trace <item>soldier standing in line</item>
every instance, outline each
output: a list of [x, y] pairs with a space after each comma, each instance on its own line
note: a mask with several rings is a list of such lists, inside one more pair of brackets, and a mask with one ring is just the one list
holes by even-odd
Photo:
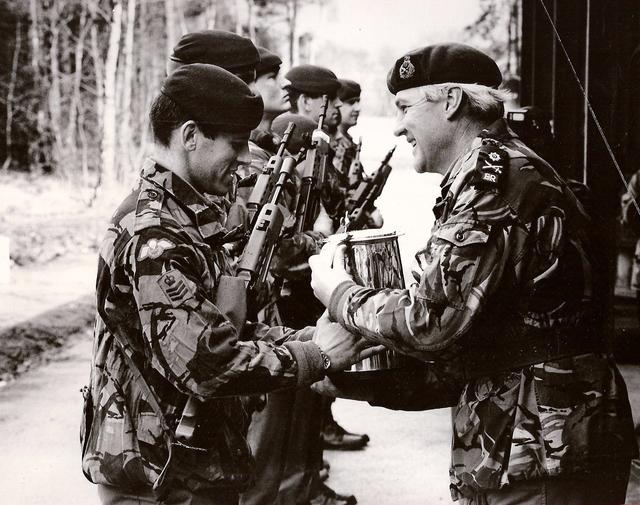
[[[257, 47], [261, 59], [256, 66], [256, 79], [251, 85], [252, 89], [263, 97], [264, 107], [264, 112], [260, 123], [256, 129], [252, 131], [249, 143], [252, 164], [240, 166], [239, 175], [244, 178], [252, 173], [259, 174], [264, 166], [277, 149], [277, 143], [271, 132], [271, 123], [279, 115], [289, 110], [290, 105], [286, 96], [283, 91], [283, 84], [280, 74], [280, 69], [282, 62], [279, 56], [265, 48]], [[238, 195], [246, 201], [251, 192], [251, 187], [239, 189]]]
[[[238, 162], [248, 161], [248, 137], [262, 117], [262, 100], [235, 76], [213, 65], [185, 65], [170, 75], [152, 105], [150, 117], [154, 140], [152, 153], [144, 165], [138, 187], [119, 206], [100, 249], [97, 286], [97, 316], [90, 385], [86, 394], [82, 434], [82, 465], [86, 478], [97, 484], [101, 501], [106, 504], [163, 503], [236, 504], [239, 492], [251, 484], [251, 455], [246, 442], [247, 415], [239, 395], [256, 394], [283, 387], [308, 386], [330, 370], [343, 368], [357, 359], [363, 344], [331, 322], [320, 320], [317, 327], [298, 331], [236, 320], [229, 315], [242, 310], [244, 290], [224, 295], [217, 292], [224, 277], [232, 274], [223, 246], [225, 213], [219, 199], [228, 192]], [[179, 423], [185, 403], [193, 397], [199, 404], [193, 424]], [[310, 339], [317, 330], [333, 334], [333, 341], [322, 350]], [[179, 434], [190, 427], [196, 428], [187, 440]]]
[[[277, 147], [270, 129], [272, 120], [290, 107], [287, 95], [283, 91], [279, 76], [281, 58], [264, 48], [256, 48], [250, 39], [222, 30], [204, 30], [184, 35], [175, 47], [167, 65], [168, 72], [188, 63], [204, 63], [216, 65], [240, 77], [252, 90], [263, 97], [264, 109], [260, 124], [252, 132], [249, 140], [250, 162], [241, 164], [237, 171], [238, 179], [260, 172]], [[281, 479], [287, 459], [285, 450], [281, 447], [290, 437], [306, 439], [309, 428], [303, 416], [296, 417], [300, 422], [287, 424], [285, 419], [276, 419], [290, 414], [296, 397], [304, 397], [314, 393], [284, 390], [271, 394], [265, 408], [264, 399], [254, 395], [244, 403], [251, 411], [266, 409], [254, 414], [248, 435], [256, 460], [256, 484], [240, 498], [243, 504], [271, 504], [277, 499]], [[292, 263], [304, 262], [303, 281], [309, 286], [307, 258], [318, 251], [323, 234], [309, 231], [282, 241], [277, 250], [273, 262], [281, 273], [291, 270]], [[305, 472], [296, 472], [286, 480], [281, 497], [289, 505], [307, 500], [312, 496], [337, 496], [333, 491], [319, 484], [316, 467], [305, 463]], [[231, 230], [237, 225], [246, 225], [246, 203], [253, 186], [238, 188], [229, 207], [227, 229]], [[260, 294], [267, 306], [259, 307], [258, 320], [268, 325], [281, 325], [282, 321], [274, 297], [278, 298], [278, 287], [266, 287], [271, 292]], [[237, 241], [225, 245], [232, 254], [231, 260], [237, 259]], [[289, 193], [288, 204], [295, 204], [294, 198]], [[294, 275], [295, 281], [300, 282], [300, 276]], [[307, 317], [305, 321], [312, 321], [313, 317]]]
[[[367, 179], [361, 163], [356, 167], [352, 166], [357, 150], [357, 146], [348, 130], [357, 125], [361, 109], [361, 87], [357, 82], [346, 79], [339, 79], [341, 85], [338, 95], [342, 102], [341, 113], [341, 119], [335, 139], [336, 142], [334, 164], [339, 171], [346, 175], [348, 184], [347, 195], [351, 194], [357, 187], [359, 183]], [[374, 207], [368, 214], [365, 228], [381, 228], [384, 220], [378, 209]]]
[[[288, 416], [290, 420], [284, 470], [278, 495], [275, 503], [285, 505], [321, 504], [326, 505], [356, 503], [355, 497], [336, 493], [321, 482], [320, 473], [323, 467], [321, 439], [320, 397], [309, 389], [297, 388]], [[315, 299], [309, 285], [309, 273], [307, 259], [314, 252], [309, 250], [304, 254], [299, 254], [299, 245], [294, 236], [292, 244], [282, 243], [273, 266], [285, 280], [283, 295], [278, 301], [278, 312], [284, 324], [294, 327], [303, 327], [307, 325], [307, 321], [317, 319], [324, 309]], [[288, 82], [285, 88], [294, 114], [289, 115], [297, 123], [305, 120], [317, 125], [322, 103], [322, 95], [327, 94], [330, 99], [325, 121], [330, 125], [337, 126], [340, 103], [337, 97], [338, 81], [332, 72], [321, 67], [303, 65], [292, 69], [284, 76]], [[273, 406], [274, 411], [280, 406], [280, 415], [285, 415], [286, 406], [283, 395], [277, 394], [284, 401]], [[322, 238], [333, 230], [330, 226], [315, 238]], [[270, 416], [268, 412], [259, 416], [266, 423]], [[286, 124], [284, 114], [281, 118], [281, 125]]]
[[450, 473], [452, 497], [464, 504], [517, 504], [560, 503], [571, 505], [610, 505], [624, 503], [631, 459], [638, 456], [625, 384], [606, 348], [599, 307], [593, 302], [602, 288], [589, 218], [563, 179], [544, 161], [514, 136], [502, 117], [505, 94], [497, 89], [503, 79], [494, 61], [485, 54], [461, 43], [428, 46], [401, 56], [390, 71], [387, 82], [397, 107], [396, 136], [404, 135], [412, 146], [416, 171], [442, 173], [442, 193], [434, 208], [436, 219], [428, 244], [416, 254], [415, 276], [420, 281], [408, 289], [376, 290], [356, 285], [344, 269], [344, 246], [327, 245], [311, 262], [315, 295], [328, 307], [331, 319], [372, 341], [430, 363], [420, 384], [405, 384], [405, 388], [414, 387], [425, 407], [454, 406], [452, 453]]
[[[317, 473], [316, 466], [308, 466], [306, 475], [295, 474], [297, 478], [290, 478], [284, 484], [283, 477], [290, 452], [288, 446], [291, 436], [303, 438], [308, 428], [305, 424], [295, 424], [292, 418], [296, 398], [310, 393], [299, 392], [299, 388], [291, 388], [269, 393], [266, 398], [266, 404], [253, 414], [249, 428], [248, 439], [256, 461], [256, 483], [242, 495], [240, 501], [241, 505], [271, 505], [278, 502], [280, 486], [284, 486], [283, 495], [291, 497], [290, 489], [297, 488], [304, 479], [311, 480], [310, 473]], [[281, 138], [290, 120], [297, 124], [289, 144], [289, 153], [296, 154], [302, 145], [301, 138], [305, 132], [310, 133], [316, 126], [316, 122], [291, 114], [282, 114], [274, 120], [279, 123], [276, 133], [270, 130], [273, 116], [264, 118], [260, 126], [252, 132], [249, 144], [252, 164], [239, 167], [245, 177], [250, 172], [259, 173], [272, 155], [276, 153], [275, 139]], [[286, 276], [291, 268], [300, 267], [298, 260], [304, 262], [305, 278], [309, 282], [307, 258], [319, 250], [319, 243], [325, 237], [317, 232], [310, 231], [279, 241], [272, 263], [273, 270]], [[263, 47], [259, 48], [261, 61], [257, 69], [256, 87], [265, 101], [265, 110], [282, 111], [284, 103], [288, 110], [289, 104], [286, 94], [280, 85], [276, 88], [281, 59]], [[283, 324], [277, 308], [281, 281], [279, 276], [271, 283], [269, 295], [265, 296], [267, 304], [259, 309], [258, 320], [269, 325]], [[293, 190], [286, 202], [290, 212], [294, 211], [296, 178], [293, 177]], [[248, 198], [251, 187], [248, 192], [240, 193], [241, 197]], [[287, 505], [294, 505], [298, 502], [290, 501]], [[318, 495], [319, 490], [308, 491]], [[314, 476], [313, 483], [319, 480]]]
[[[348, 130], [357, 124], [360, 113], [361, 87], [356, 81], [345, 79], [338, 79], [340, 84], [338, 91], [338, 96], [342, 104], [340, 110], [340, 123], [335, 126], [331, 139], [331, 145], [334, 152], [333, 165], [338, 174], [333, 183], [339, 185], [339, 194], [343, 195], [343, 203], [335, 213], [334, 218], [334, 229], [338, 229], [347, 209], [345, 205], [348, 197], [364, 179], [365, 175], [361, 164], [357, 167], [352, 167], [358, 147]], [[369, 437], [365, 434], [356, 439], [340, 425], [335, 419], [332, 412], [332, 406], [335, 399], [325, 398], [322, 402], [323, 420], [322, 439], [324, 449], [350, 450], [359, 449], [368, 443]], [[374, 207], [372, 211], [367, 213], [365, 228], [381, 228], [384, 219], [378, 209]]]
[[[167, 61], [166, 67], [167, 75], [183, 65], [197, 63], [209, 64], [217, 66], [234, 74], [247, 84], [254, 93], [258, 93], [256, 80], [257, 68], [261, 60], [259, 50], [250, 39], [231, 32], [220, 30], [203, 30], [184, 34], [174, 48]], [[242, 230], [246, 228], [247, 212], [243, 200], [237, 201], [238, 194], [246, 197], [250, 189], [239, 188], [234, 184], [228, 196], [228, 214], [226, 226], [229, 230], [238, 229]], [[236, 173], [236, 183], [249, 171], [242, 167]], [[229, 242], [226, 247], [233, 252], [237, 246], [237, 242]], [[268, 117], [273, 116], [273, 111], [269, 110], [264, 114]], [[273, 104], [267, 103], [267, 109], [271, 108]], [[262, 117], [261, 123], [266, 120]]]

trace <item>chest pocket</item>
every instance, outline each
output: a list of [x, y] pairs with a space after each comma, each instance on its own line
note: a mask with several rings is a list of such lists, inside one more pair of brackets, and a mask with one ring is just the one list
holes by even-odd
[[476, 276], [481, 260], [486, 253], [486, 246], [489, 236], [490, 226], [482, 223], [465, 221], [461, 222], [446, 223], [435, 229], [425, 249], [420, 252], [416, 259], [422, 270], [419, 295], [438, 305], [449, 306], [462, 311], [467, 305], [468, 297], [470, 290], [481, 282]]

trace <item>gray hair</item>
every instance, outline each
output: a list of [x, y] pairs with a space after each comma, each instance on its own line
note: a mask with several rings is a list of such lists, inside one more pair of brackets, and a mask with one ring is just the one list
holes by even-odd
[[512, 97], [512, 93], [505, 89], [497, 89], [482, 85], [477, 84], [457, 83], [444, 83], [421, 86], [420, 90], [427, 101], [438, 101], [444, 97], [449, 88], [454, 87], [459, 87], [464, 93], [468, 100], [468, 113], [479, 118], [489, 120], [495, 120], [503, 116], [504, 112], [504, 103]]

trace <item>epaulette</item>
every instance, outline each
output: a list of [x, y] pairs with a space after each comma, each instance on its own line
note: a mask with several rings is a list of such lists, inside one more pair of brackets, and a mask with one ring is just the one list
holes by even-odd
[[473, 177], [470, 183], [479, 189], [499, 189], [503, 186], [509, 161], [509, 156], [507, 151], [503, 144], [491, 138], [483, 138], [481, 146], [479, 150]]
[[139, 193], [136, 208], [134, 227], [134, 231], [137, 232], [150, 227], [159, 226], [161, 222], [161, 212], [164, 196], [162, 191], [153, 187], [143, 187]]

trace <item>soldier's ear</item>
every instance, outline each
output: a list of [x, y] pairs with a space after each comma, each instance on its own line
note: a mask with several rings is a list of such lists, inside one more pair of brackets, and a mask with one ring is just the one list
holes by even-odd
[[464, 101], [464, 92], [460, 87], [456, 86], [452, 86], [447, 89], [445, 98], [444, 102], [445, 108], [445, 117], [450, 120], [455, 118], [455, 117], [462, 109]]
[[197, 126], [193, 120], [189, 120], [182, 125], [180, 129], [182, 144], [186, 151], [194, 151], [197, 145], [197, 136], [196, 134], [198, 130]]
[[298, 99], [298, 109], [306, 112], [310, 112], [312, 109], [312, 103], [313, 99], [307, 95], [301, 94]]

